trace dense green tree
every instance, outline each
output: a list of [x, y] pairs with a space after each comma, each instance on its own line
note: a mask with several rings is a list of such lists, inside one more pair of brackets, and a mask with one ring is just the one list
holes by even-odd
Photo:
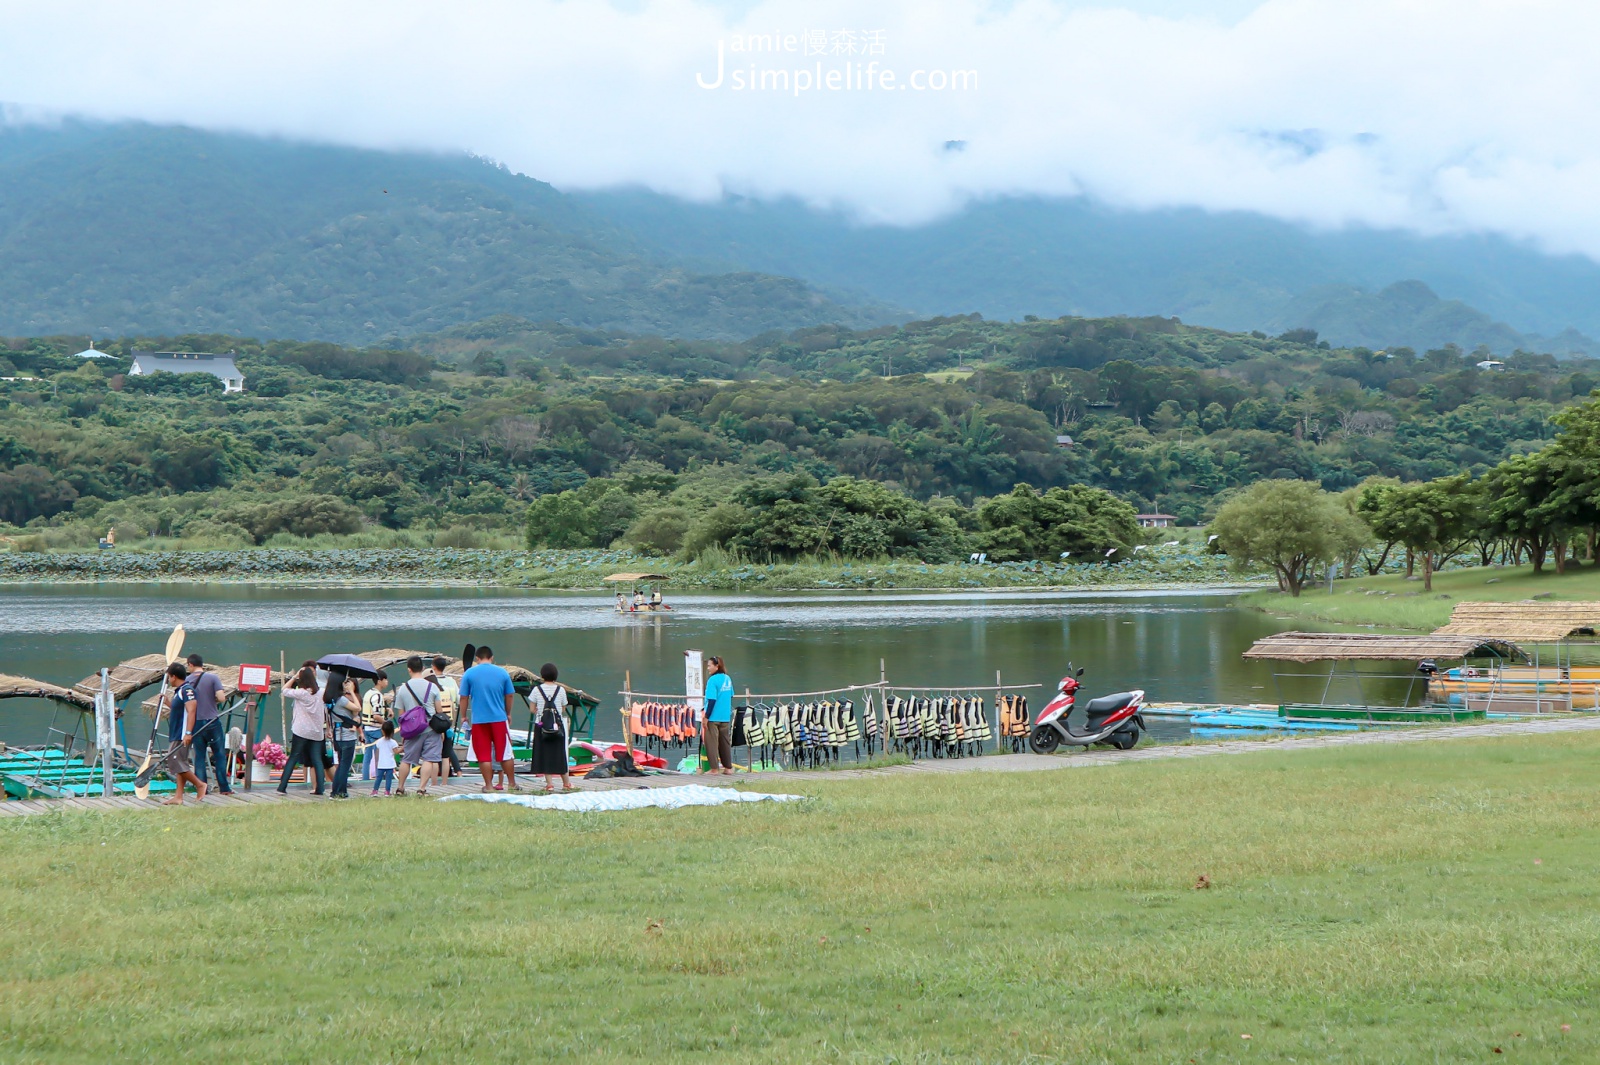
[[1210, 528], [1221, 547], [1239, 566], [1270, 565], [1278, 577], [1280, 590], [1297, 597], [1309, 578], [1313, 564], [1336, 561], [1370, 538], [1370, 530], [1341, 504], [1337, 497], [1308, 482], [1292, 480], [1269, 480], [1256, 483], [1222, 506]]
[[1126, 556], [1130, 548], [1140, 540], [1134, 508], [1103, 490], [1081, 485], [1038, 492], [1032, 485], [1018, 484], [1009, 494], [991, 499], [977, 509], [983, 530], [978, 539], [985, 551], [997, 561], [1027, 559], [1093, 561], [1106, 558], [1111, 551]]
[[596, 509], [586, 502], [575, 489], [555, 494], [542, 496], [529, 507], [526, 520], [526, 539], [530, 549], [545, 547], [560, 548], [589, 547], [595, 538], [597, 529]]
[[1357, 510], [1379, 540], [1405, 545], [1409, 557], [1420, 556], [1423, 563], [1424, 590], [1432, 591], [1432, 577], [1442, 555], [1461, 545], [1469, 538], [1480, 521], [1478, 496], [1465, 474], [1429, 482], [1406, 485], [1373, 485], [1362, 497], [1365, 504]]

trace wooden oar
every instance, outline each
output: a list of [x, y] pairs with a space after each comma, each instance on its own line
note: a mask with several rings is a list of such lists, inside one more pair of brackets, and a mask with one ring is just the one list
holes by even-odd
[[[150, 736], [147, 742], [147, 749], [135, 780], [135, 795], [142, 800], [148, 797], [150, 780], [153, 774], [153, 747], [154, 739], [159, 730], [163, 711], [170, 703], [170, 695], [165, 695], [159, 702]], [[185, 628], [181, 623], [175, 626], [166, 643], [165, 655], [168, 665], [178, 660], [181, 655], [186, 636]], [[165, 687], [166, 679], [164, 674], [161, 682]]]

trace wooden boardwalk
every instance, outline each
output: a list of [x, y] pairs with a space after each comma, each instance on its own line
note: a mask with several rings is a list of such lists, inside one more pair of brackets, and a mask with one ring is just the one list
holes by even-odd
[[[692, 784], [726, 786], [738, 783], [790, 783], [954, 773], [1029, 772], [1099, 767], [1134, 762], [1353, 746], [1502, 738], [1600, 730], [1600, 715], [1560, 715], [1547, 719], [1433, 727], [1399, 728], [1282, 738], [1250, 739], [1195, 744], [1150, 746], [1129, 751], [1099, 750], [1050, 755], [1018, 754], [956, 759], [924, 759], [910, 764], [877, 768], [772, 772], [732, 777], [669, 775], [597, 781], [574, 780], [582, 791], [674, 787]], [[43, 799], [0, 802], [0, 818], [72, 811], [102, 812], [161, 809], [161, 800], [121, 796], [110, 798]], [[240, 807], [263, 803], [331, 801], [311, 794], [308, 787], [296, 784], [281, 796], [272, 784], [264, 784], [247, 793], [236, 788], [232, 796], [208, 795], [204, 807]], [[482, 778], [472, 773], [431, 789], [437, 795], [478, 793]], [[351, 780], [351, 802], [370, 802], [370, 783]], [[385, 802], [409, 803], [417, 800], [411, 796], [384, 798]], [[526, 785], [531, 778], [520, 777], [525, 793], [538, 794]]]

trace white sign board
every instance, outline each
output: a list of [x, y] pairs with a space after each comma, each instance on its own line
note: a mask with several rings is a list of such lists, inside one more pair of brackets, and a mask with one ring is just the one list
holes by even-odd
[[704, 688], [705, 684], [703, 651], [698, 650], [687, 650], [685, 654], [685, 678], [686, 694], [689, 707], [695, 711], [697, 715], [703, 714], [704, 706]]
[[267, 665], [240, 665], [238, 685], [241, 690], [256, 692], [266, 692], [270, 690], [271, 684], [271, 670]]

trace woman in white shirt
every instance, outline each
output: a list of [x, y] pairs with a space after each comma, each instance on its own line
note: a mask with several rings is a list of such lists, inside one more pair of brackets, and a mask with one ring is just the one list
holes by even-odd
[[547, 663], [540, 668], [541, 682], [530, 691], [529, 702], [534, 718], [534, 727], [529, 738], [532, 749], [532, 773], [545, 775], [546, 791], [554, 790], [553, 776], [561, 776], [563, 790], [572, 791], [568, 758], [568, 741], [570, 729], [567, 712], [567, 697], [565, 687], [557, 682], [558, 670], [554, 664]]
[[291, 733], [292, 739], [291, 748], [278, 785], [278, 792], [286, 794], [289, 778], [299, 763], [309, 765], [315, 776], [315, 796], [324, 794], [323, 745], [331, 736], [326, 707], [313, 665], [305, 665], [284, 691], [292, 707]]

